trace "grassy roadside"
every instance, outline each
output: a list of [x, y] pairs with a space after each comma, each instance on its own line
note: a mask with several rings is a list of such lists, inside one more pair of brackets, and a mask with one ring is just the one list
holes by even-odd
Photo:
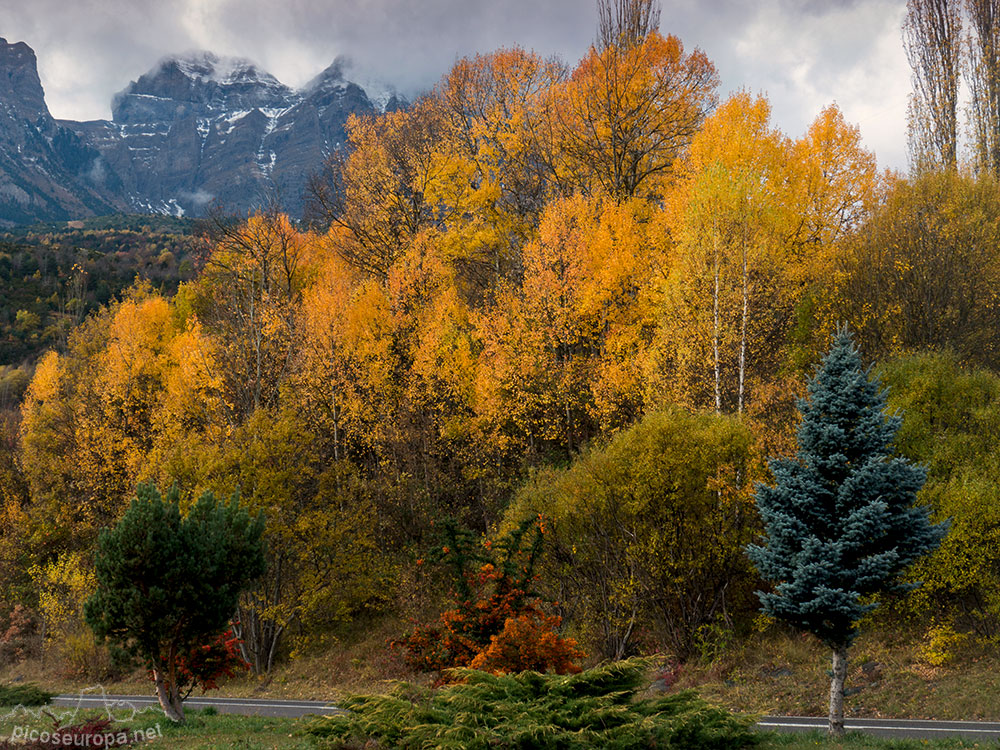
[[[941, 666], [931, 666], [911, 637], [895, 639], [865, 632], [852, 649], [846, 704], [848, 715], [875, 717], [1000, 720], [1000, 651], [988, 644], [965, 643], [953, 660]], [[750, 637], [744, 644], [718, 652], [712, 659], [680, 667], [676, 687], [693, 687], [708, 699], [732, 709], [749, 713], [825, 715], [828, 686], [829, 655], [814, 639], [772, 631]], [[384, 620], [369, 623], [338, 641], [277, 666], [270, 680], [264, 681], [249, 676], [228, 680], [216, 694], [237, 697], [324, 700], [336, 700], [347, 694], [383, 692], [396, 680], [426, 684], [429, 678], [411, 673], [399, 655], [385, 644], [406, 628], [403, 622]], [[35, 660], [0, 669], [0, 683], [34, 682], [54, 692], [71, 692], [100, 683], [108, 693], [152, 695], [152, 684], [141, 669], [117, 680], [67, 676], [54, 657], [43, 664]]]
[[802, 734], [766, 734], [759, 750], [943, 750], [954, 750], [968, 748], [996, 748], [996, 743], [982, 743], [966, 740], [955, 739], [923, 740], [890, 740], [857, 733], [849, 733], [843, 740], [835, 741], [820, 733], [806, 733]]
[[[240, 748], [244, 750], [263, 750], [273, 748], [289, 748], [296, 750], [314, 747], [307, 738], [295, 735], [296, 720], [286, 718], [254, 717], [214, 714], [210, 711], [188, 711], [185, 725], [174, 725], [157, 710], [140, 712], [131, 721], [120, 721], [113, 724], [115, 733], [123, 731], [132, 739], [137, 731], [146, 738], [130, 746], [200, 750]], [[54, 708], [49, 712], [37, 716], [23, 714], [0, 720], [0, 738], [23, 736], [23, 732], [32, 730], [51, 731], [54, 725], [51, 714], [58, 716], [58, 709]], [[104, 716], [98, 712], [86, 711], [75, 717], [74, 724], [87, 718]]]
[[[967, 643], [949, 663], [934, 667], [913, 642], [864, 634], [853, 649], [845, 711], [852, 716], [945, 719], [1000, 720], [1000, 656], [987, 644]], [[761, 714], [825, 715], [828, 684], [828, 653], [810, 639], [770, 630], [700, 663], [687, 664], [677, 670], [675, 688], [695, 688], [705, 699], [738, 712]], [[354, 638], [341, 641], [278, 667], [269, 683], [247, 678], [228, 681], [217, 694], [238, 697], [336, 700], [347, 693], [379, 693], [387, 691], [393, 680], [420, 681], [385, 644], [399, 630], [399, 623], [385, 622]], [[192, 711], [187, 726], [175, 727], [158, 715], [162, 735], [152, 741], [159, 748], [312, 748], [309, 739], [295, 735], [296, 720], [258, 717], [214, 716]], [[0, 682], [35, 682], [50, 691], [71, 692], [100, 682], [108, 693], [151, 695], [151, 684], [140, 670], [119, 681], [71, 679], [60, 673], [51, 659], [48, 665], [29, 661], [0, 671]], [[835, 743], [820, 735], [766, 735], [761, 747], [768, 750], [883, 748], [891, 750], [992, 747], [996, 744], [954, 740], [916, 741], [890, 741], [857, 734]], [[150, 723], [146, 714], [134, 721], [134, 728]], [[0, 723], [0, 737], [9, 735], [9, 728]], [[51, 719], [43, 717], [38, 726], [51, 727]]]
[[[335, 700], [347, 694], [383, 692], [393, 682], [400, 680], [421, 683], [431, 680], [409, 670], [398, 652], [389, 648], [386, 643], [399, 635], [408, 625], [390, 618], [359, 624], [356, 630], [322, 648], [315, 648], [291, 661], [279, 664], [267, 681], [248, 674], [224, 681], [220, 689], [207, 694], [232, 697], [316, 700]], [[36, 683], [55, 693], [70, 693], [98, 685], [110, 694], [153, 695], [153, 685], [143, 669], [116, 678], [74, 675], [67, 672], [57, 654], [51, 654], [44, 662], [36, 659], [0, 668], [0, 684]], [[201, 693], [196, 690], [192, 695], [197, 698]]]
[[[1000, 653], [987, 645], [966, 644], [954, 660], [942, 666], [931, 666], [913, 644], [865, 634], [860, 637], [851, 654], [846, 711], [852, 716], [968, 720], [1000, 720]], [[779, 633], [752, 636], [744, 645], [724, 651], [709, 661], [682, 665], [675, 686], [695, 688], [704, 698], [736, 711], [758, 714], [825, 715], [828, 686], [829, 654], [811, 639]], [[245, 676], [225, 682], [216, 694], [235, 697], [323, 700], [337, 700], [346, 694], [385, 692], [394, 681], [427, 682], [429, 678], [413, 674], [385, 642], [398, 633], [399, 623], [386, 623], [371, 629], [365, 637], [342, 641], [278, 666], [269, 682]], [[120, 680], [75, 678], [62, 674], [51, 659], [49, 663], [27, 662], [0, 670], [0, 684], [34, 682], [53, 692], [71, 692], [100, 683], [108, 693], [152, 695], [152, 685], [143, 671], [137, 671]]]
[[[958, 720], [1000, 720], [1000, 654], [988, 644], [967, 643], [948, 663], [937, 666], [930, 664], [918, 646], [910, 642], [896, 642], [871, 634], [862, 635], [852, 649], [844, 711], [848, 716]], [[776, 632], [753, 637], [742, 646], [705, 663], [683, 665], [677, 680], [677, 687], [693, 687], [709, 701], [746, 713], [825, 716], [829, 682], [829, 653], [813, 639]]]
[[296, 721], [291, 719], [256, 717], [243, 717], [228, 715], [208, 716], [192, 715], [183, 727], [169, 724], [163, 728], [163, 736], [151, 742], [152, 747], [175, 750], [269, 750], [276, 748], [295, 750], [304, 750], [316, 747], [306, 738], [295, 735]]

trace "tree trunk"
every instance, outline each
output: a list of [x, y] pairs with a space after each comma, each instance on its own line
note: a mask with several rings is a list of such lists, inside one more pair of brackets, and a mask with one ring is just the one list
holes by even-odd
[[[745, 370], [747, 339], [748, 301], [748, 270], [747, 247], [748, 241], [744, 233], [742, 253], [742, 311], [740, 341], [738, 382], [738, 391], [737, 412], [742, 415], [744, 404]], [[743, 231], [746, 232], [746, 226]]]
[[720, 364], [720, 302], [719, 298], [720, 292], [720, 278], [718, 238], [718, 231], [713, 223], [714, 251], [714, 279], [713, 302], [713, 343], [714, 365], [714, 385], [715, 407], [716, 413], [721, 413], [721, 387]]
[[183, 723], [185, 718], [183, 712], [183, 706], [178, 699], [175, 704], [174, 698], [176, 694], [176, 690], [172, 686], [168, 688], [162, 672], [158, 669], [153, 669], [153, 675], [156, 692], [159, 703], [167, 718], [176, 723]]
[[340, 411], [338, 410], [337, 389], [333, 388], [333, 441], [334, 457], [335, 461], [339, 462], [339, 423]]
[[844, 736], [844, 689], [847, 672], [847, 658], [848, 650], [846, 645], [840, 645], [833, 649], [829, 712], [829, 732], [831, 736]]

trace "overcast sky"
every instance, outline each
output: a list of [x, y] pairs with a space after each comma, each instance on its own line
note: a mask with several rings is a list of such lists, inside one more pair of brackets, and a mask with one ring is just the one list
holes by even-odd
[[[595, 0], [0, 0], [0, 34], [10, 42], [26, 41], [36, 52], [49, 109], [58, 119], [109, 119], [111, 97], [166, 55], [198, 49], [250, 58], [291, 87], [303, 84], [341, 54], [351, 57], [360, 76], [380, 78], [411, 94], [433, 84], [460, 56], [516, 44], [575, 63], [593, 40], [596, 23]], [[823, 106], [836, 101], [849, 121], [859, 125], [867, 145], [875, 151], [882, 166], [905, 168], [905, 112], [910, 83], [900, 32], [906, 0], [662, 0], [661, 32], [678, 34], [687, 48], [701, 47], [717, 65], [722, 79], [722, 94], [742, 88], [769, 95], [774, 111], [774, 122], [792, 137], [801, 134]]]

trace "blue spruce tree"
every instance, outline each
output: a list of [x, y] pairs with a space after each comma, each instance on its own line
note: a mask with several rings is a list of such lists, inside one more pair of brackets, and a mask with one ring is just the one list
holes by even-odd
[[758, 488], [756, 498], [766, 537], [762, 545], [750, 545], [747, 553], [763, 578], [775, 584], [772, 592], [759, 594], [764, 612], [816, 636], [833, 651], [829, 717], [831, 734], [843, 734], [843, 701], [848, 652], [861, 618], [876, 606], [875, 595], [901, 587], [899, 575], [915, 559], [937, 547], [946, 530], [945, 524], [931, 524], [927, 507], [914, 507], [915, 498], [925, 479], [925, 470], [893, 454], [893, 442], [902, 418], [885, 414], [885, 395], [877, 381], [870, 380], [847, 328], [839, 330], [814, 379], [808, 385], [808, 398], [799, 403], [802, 418], [797, 434], [797, 457], [771, 461], [775, 484]]

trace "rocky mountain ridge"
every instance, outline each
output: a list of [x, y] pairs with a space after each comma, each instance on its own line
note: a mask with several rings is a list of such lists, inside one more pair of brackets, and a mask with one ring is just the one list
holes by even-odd
[[329, 153], [343, 144], [347, 118], [352, 114], [372, 114], [406, 105], [391, 89], [373, 101], [362, 87], [346, 78], [344, 61], [337, 60], [301, 89], [292, 89], [249, 60], [199, 52], [165, 58], [112, 99], [112, 119], [82, 122], [53, 119], [46, 106], [34, 52], [23, 42], [11, 44], [0, 37], [0, 225], [79, 218], [117, 211], [197, 216], [215, 202], [232, 211], [245, 211], [268, 195], [276, 195], [290, 214], [300, 214], [308, 175], [317, 170]]

